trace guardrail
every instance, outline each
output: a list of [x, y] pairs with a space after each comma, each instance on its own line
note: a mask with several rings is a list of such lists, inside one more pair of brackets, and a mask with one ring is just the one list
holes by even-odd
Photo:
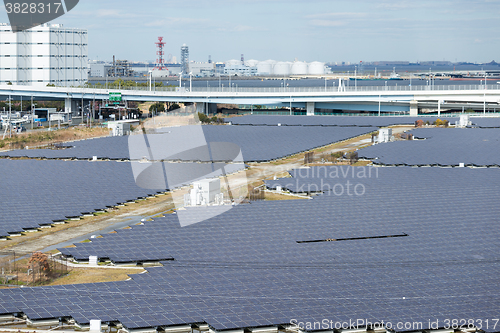
[[390, 91], [403, 92], [426, 91], [461, 91], [472, 90], [479, 91], [500, 90], [500, 84], [490, 85], [481, 85], [417, 85], [411, 86], [407, 85], [387, 86], [347, 86], [339, 88], [338, 86], [318, 87], [266, 87], [262, 88], [256, 87], [192, 87], [191, 89], [182, 87], [152, 87], [151, 90], [147, 87], [137, 87], [133, 86], [125, 87], [94, 86], [84, 87], [71, 87], [74, 88], [85, 88], [103, 90], [119, 90], [134, 91], [157, 92], [175, 92], [184, 93], [188, 92], [211, 93], [303, 93], [319, 93], [323, 92], [328, 93], [359, 92], [383, 92]]

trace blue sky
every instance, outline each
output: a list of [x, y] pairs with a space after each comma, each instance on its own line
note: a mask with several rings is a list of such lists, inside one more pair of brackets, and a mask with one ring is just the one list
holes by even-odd
[[[111, 60], [113, 53], [117, 58], [139, 61], [156, 59], [154, 44], [158, 36], [163, 36], [166, 43], [165, 52], [179, 58], [180, 47], [184, 42], [190, 47], [190, 60], [206, 61], [211, 54], [214, 61], [223, 61], [240, 58], [242, 52], [246, 59], [264, 60], [269, 59], [292, 61], [296, 58], [306, 61], [356, 62], [360, 61], [395, 60], [421, 61], [436, 60], [483, 62], [500, 61], [500, 0], [353, 0], [349, 1], [321, 0], [300, 1], [296, 0], [188, 0], [179, 1], [160, 0], [82, 0], [71, 12], [51, 23], [62, 23], [66, 27], [86, 28], [89, 32], [89, 55], [90, 59]], [[0, 22], [9, 22], [3, 6], [0, 11]]]

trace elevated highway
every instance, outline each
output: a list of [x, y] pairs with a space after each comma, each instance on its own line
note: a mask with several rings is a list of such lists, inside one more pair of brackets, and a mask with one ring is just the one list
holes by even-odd
[[143, 89], [108, 89], [61, 87], [40, 87], [5, 85], [0, 85], [0, 100], [11, 98], [18, 101], [21, 97], [26, 100], [32, 98], [42, 100], [64, 100], [66, 112], [74, 111], [76, 101], [85, 101], [94, 100], [107, 101], [110, 93], [121, 93], [122, 101], [181, 102], [188, 102], [197, 103], [199, 111], [204, 112], [209, 104], [270, 105], [306, 109], [308, 115], [313, 115], [316, 109], [345, 111], [352, 110], [379, 112], [404, 112], [413, 115], [417, 115], [419, 109], [426, 108], [438, 109], [465, 108], [500, 110], [500, 84], [485, 86], [481, 85], [408, 86], [390, 87], [379, 86], [310, 88], [195, 88], [190, 91], [182, 88], [156, 88], [156, 90]]

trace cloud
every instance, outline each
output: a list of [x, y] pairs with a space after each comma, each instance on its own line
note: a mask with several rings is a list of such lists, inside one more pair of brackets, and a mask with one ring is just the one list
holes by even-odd
[[144, 24], [144, 26], [151, 27], [159, 27], [175, 25], [180, 25], [184, 24], [191, 25], [204, 25], [206, 26], [213, 25], [211, 21], [207, 19], [200, 19], [181, 17], [168, 17], [159, 20], [155, 20]]
[[327, 18], [339, 18], [352, 19], [363, 18], [367, 16], [368, 15], [367, 13], [357, 12], [331, 12], [327, 13], [322, 13], [307, 15], [306, 18], [311, 19], [315, 19], [322, 18], [326, 19]]
[[124, 15], [115, 9], [99, 9], [95, 14], [99, 17], [121, 17]]
[[332, 12], [328, 13], [322, 13], [307, 15], [306, 18], [309, 19], [309, 23], [311, 26], [324, 27], [336, 27], [345, 26], [351, 24], [360, 20], [364, 19], [367, 15], [366, 13], [350, 12]]
[[326, 20], [322, 19], [313, 19], [315, 20], [311, 20], [309, 23], [314, 26], [327, 27], [337, 27], [347, 25], [347, 22], [345, 21]]

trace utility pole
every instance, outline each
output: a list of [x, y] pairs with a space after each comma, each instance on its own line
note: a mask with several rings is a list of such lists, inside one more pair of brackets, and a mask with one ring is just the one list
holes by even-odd
[[31, 95], [31, 109], [32, 113], [31, 126], [32, 131], [34, 128], [34, 108], [33, 99], [33, 95]]
[[12, 136], [12, 131], [11, 114], [11, 103], [12, 105], [11, 95], [9, 95], [9, 118], [8, 116], [9, 124], [8, 122], [9, 130], [9, 138], [13, 137]]

